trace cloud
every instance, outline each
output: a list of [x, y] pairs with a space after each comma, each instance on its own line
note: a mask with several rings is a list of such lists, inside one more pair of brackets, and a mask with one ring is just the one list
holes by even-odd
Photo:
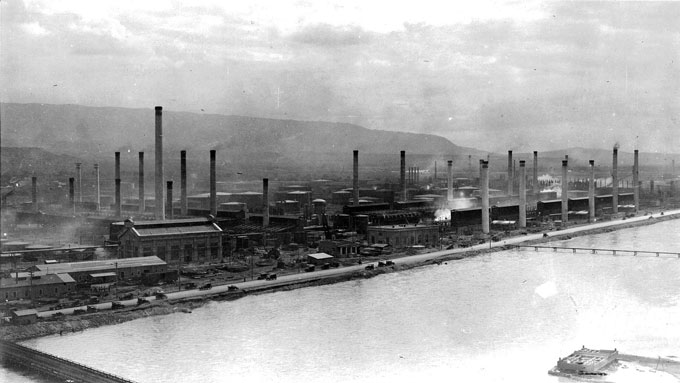
[[371, 39], [371, 34], [359, 27], [354, 25], [342, 26], [334, 26], [327, 24], [316, 24], [306, 26], [302, 29], [292, 34], [291, 40], [299, 43], [322, 46], [329, 46], [356, 45], [369, 43]]
[[22, 27], [23, 31], [31, 35], [40, 36], [46, 35], [50, 33], [50, 32], [43, 27], [37, 22], [30, 22], [32, 23], [28, 23], [22, 24], [21, 29]]
[[[375, 129], [438, 133], [461, 145], [495, 150], [520, 145], [541, 150], [559, 147], [568, 141], [573, 146], [585, 146], [601, 139], [607, 146], [620, 137], [635, 136], [636, 129], [653, 126], [656, 133], [671, 134], [680, 108], [677, 102], [680, 85], [680, 3], [561, 2], [500, 3], [483, 2], [466, 8], [434, 1], [396, 5], [387, 11], [383, 4], [356, 2], [241, 2], [225, 5], [219, 2], [143, 4], [122, 0], [81, 6], [67, 2], [1, 2], [3, 54], [0, 59], [4, 90], [2, 101], [43, 102], [136, 107], [158, 104], [170, 109], [268, 117], [351, 122]], [[649, 144], [671, 145], [650, 135]]]

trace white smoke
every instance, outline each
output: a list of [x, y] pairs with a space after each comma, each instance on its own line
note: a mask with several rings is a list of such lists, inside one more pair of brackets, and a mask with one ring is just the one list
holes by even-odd
[[435, 212], [435, 222], [448, 221], [451, 219], [451, 210], [449, 209], [437, 209]]

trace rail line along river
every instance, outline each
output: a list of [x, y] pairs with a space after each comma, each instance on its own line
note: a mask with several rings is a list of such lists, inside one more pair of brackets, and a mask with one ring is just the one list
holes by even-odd
[[[624, 353], [663, 357], [680, 355], [680, 258], [522, 250], [503, 251], [361, 280], [248, 297], [231, 302], [213, 302], [191, 313], [147, 318], [73, 334], [32, 339], [22, 344], [141, 382], [215, 382], [228, 381], [251, 382], [399, 382], [403, 381], [558, 382], [567, 378], [546, 375], [557, 359], [584, 345], [591, 348], [616, 348]], [[680, 221], [676, 220], [553, 243], [562, 246], [677, 251], [680, 244]], [[627, 372], [608, 377], [613, 381], [639, 381], [634, 367]], [[677, 381], [672, 375], [661, 371], [647, 374], [645, 381]], [[29, 382], [35, 378], [11, 375]]]

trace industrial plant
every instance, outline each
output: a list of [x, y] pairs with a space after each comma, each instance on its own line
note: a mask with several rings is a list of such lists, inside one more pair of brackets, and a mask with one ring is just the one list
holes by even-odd
[[[654, 169], [641, 176], [639, 150], [633, 150], [632, 168], [619, 167], [619, 146], [613, 148], [611, 166], [580, 158], [541, 158], [538, 152], [526, 154], [507, 153], [507, 166], [503, 156], [489, 154], [479, 160], [479, 168], [473, 171], [471, 154], [466, 160], [452, 153], [450, 158], [436, 158], [424, 166], [419, 158], [410, 158], [404, 150], [394, 153], [394, 167], [383, 179], [363, 176], [359, 150], [353, 150], [351, 177], [341, 175], [335, 179], [284, 180], [273, 174], [271, 178], [235, 183], [217, 179], [218, 150], [206, 152], [209, 167], [189, 170], [186, 148], [174, 158], [163, 150], [163, 108], [155, 107], [153, 188], [148, 188], [144, 151], [138, 153], [137, 173], [121, 173], [121, 152], [114, 152], [114, 179], [101, 180], [99, 164], [74, 163], [72, 176], [63, 180], [16, 180], [11, 188], [3, 189], [2, 283], [0, 293], [4, 300], [3, 315], [6, 321], [23, 321], [37, 311], [76, 306], [85, 302], [116, 301], [126, 297], [149, 294], [150, 289], [183, 290], [288, 274], [313, 271], [447, 249], [461, 248], [529, 233], [545, 233], [571, 225], [618, 219], [644, 214], [647, 210], [679, 206], [674, 165], [671, 172], [660, 177]], [[68, 186], [68, 194], [59, 200], [44, 198], [46, 186], [56, 181]], [[179, 189], [166, 172], [168, 160], [180, 163]], [[445, 174], [437, 174], [437, 160], [446, 164]], [[93, 177], [83, 177], [83, 168], [92, 167]]]

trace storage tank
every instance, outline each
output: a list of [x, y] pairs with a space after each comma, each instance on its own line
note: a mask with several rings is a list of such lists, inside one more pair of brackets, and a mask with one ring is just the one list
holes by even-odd
[[276, 201], [276, 206], [277, 210], [283, 211], [284, 214], [299, 214], [301, 211], [301, 209], [299, 201], [291, 200], [285, 200], [281, 201]]
[[238, 202], [245, 203], [250, 211], [261, 211], [263, 203], [263, 195], [261, 192], [257, 192], [247, 191], [249, 192], [233, 193], [229, 202]]
[[339, 191], [337, 191], [332, 193], [332, 202], [333, 204], [342, 205], [346, 205], [349, 203], [351, 196], [351, 192], [343, 190]]
[[369, 219], [368, 215], [356, 215], [352, 218], [354, 218], [354, 225], [357, 232], [361, 234], [366, 234], [367, 232], [368, 225], [369, 221]]
[[248, 209], [246, 204], [242, 202], [226, 202], [228, 203], [223, 203], [219, 204], [219, 210], [225, 211], [236, 212], [243, 211], [248, 212]]
[[309, 205], [311, 205], [311, 192], [307, 191], [292, 191], [287, 193], [286, 199], [291, 200], [295, 200], [300, 202], [300, 206], [303, 207]]
[[321, 215], [325, 213], [326, 209], [326, 201], [323, 199], [315, 199], [312, 201], [313, 207], [313, 213], [320, 216]]

